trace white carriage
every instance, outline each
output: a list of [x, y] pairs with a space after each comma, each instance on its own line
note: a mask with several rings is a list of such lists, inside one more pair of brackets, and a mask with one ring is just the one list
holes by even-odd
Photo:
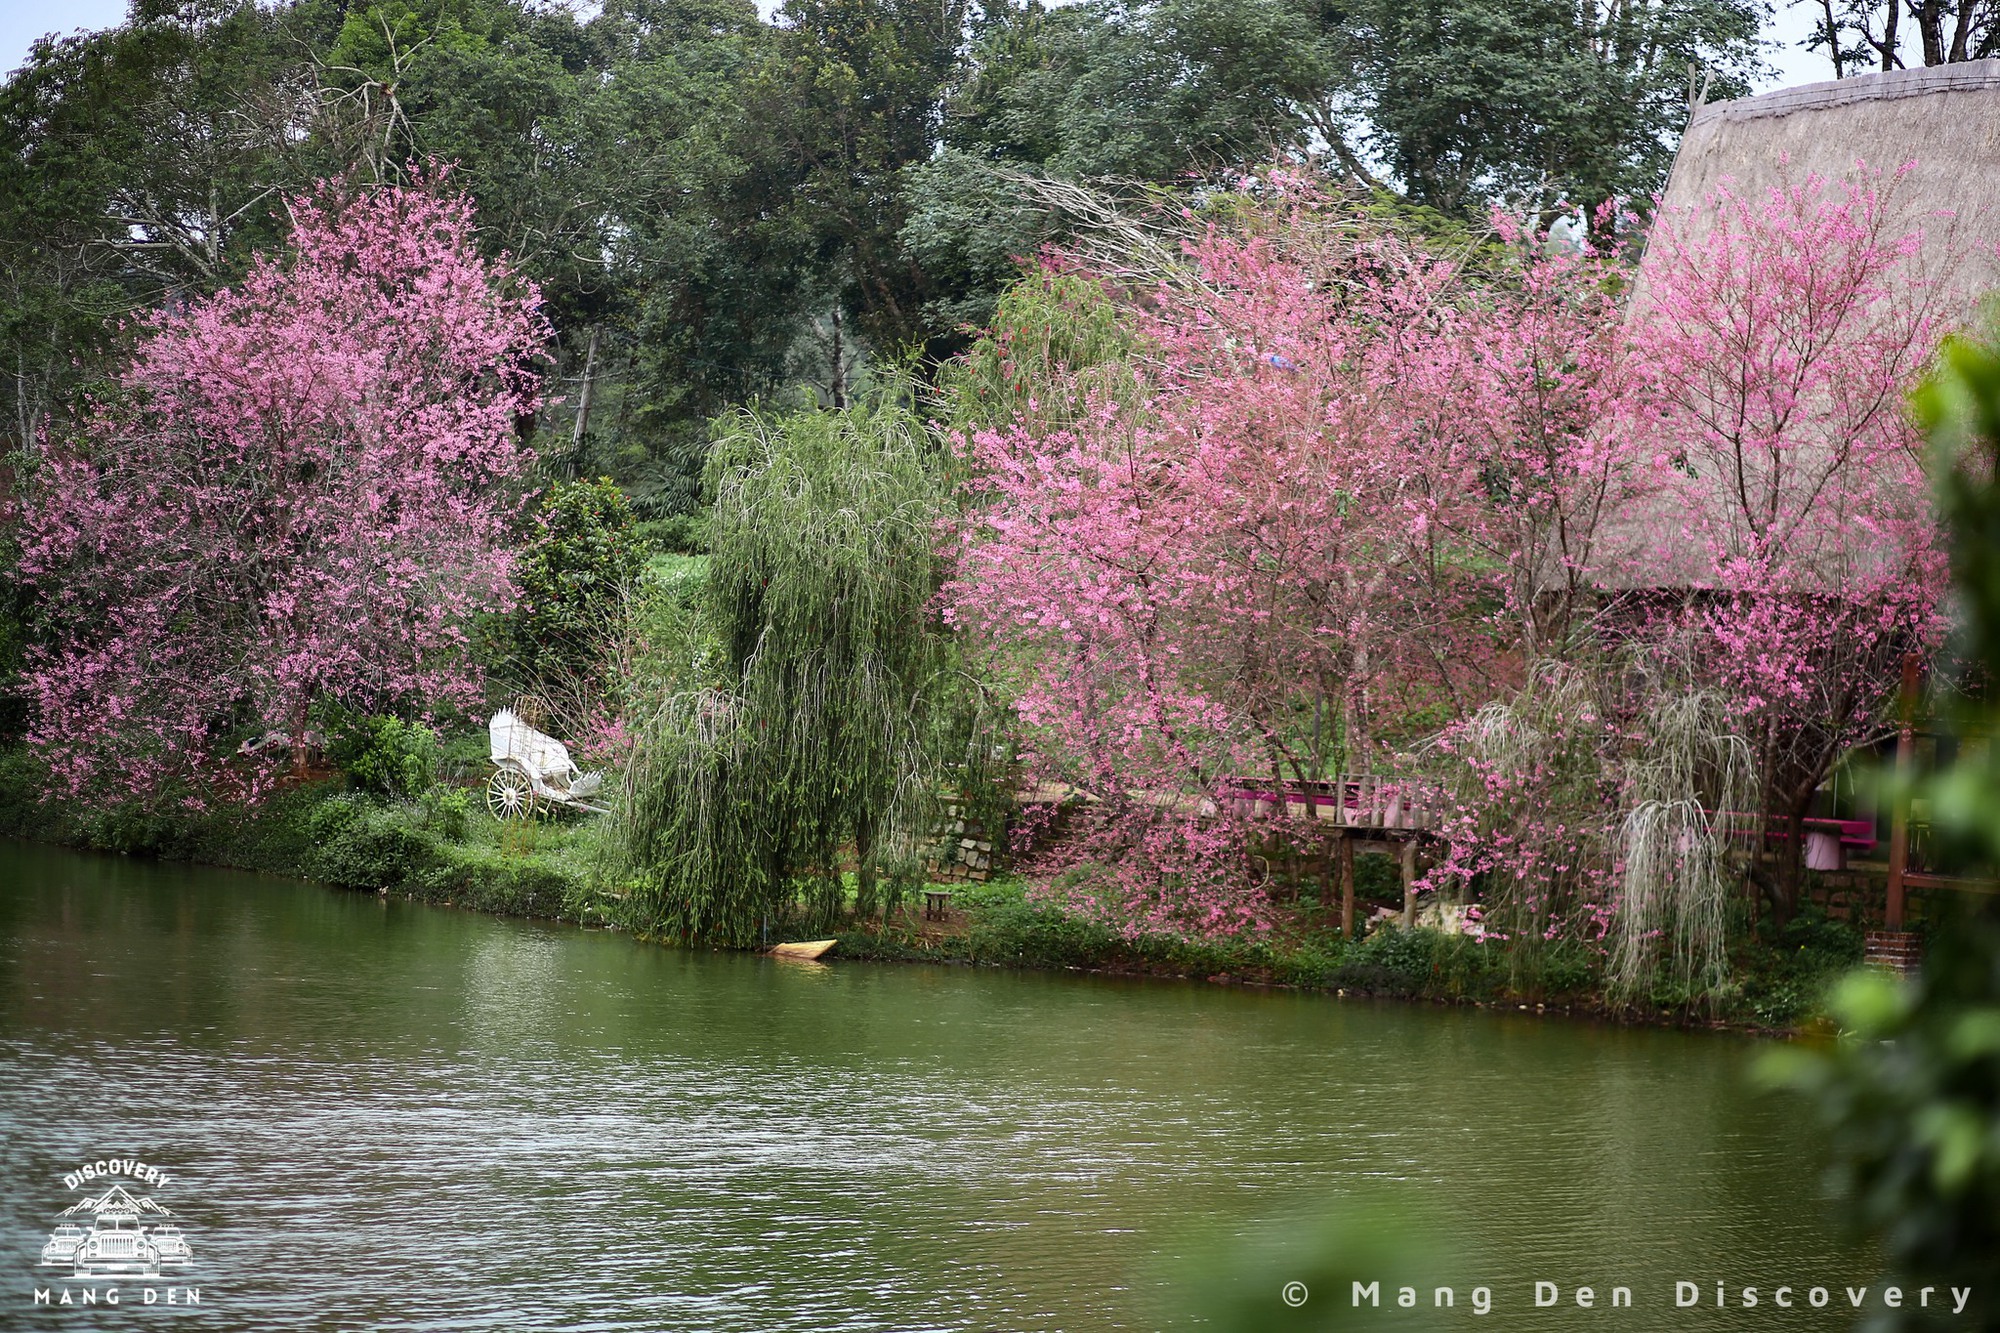
[[488, 784], [488, 805], [495, 817], [504, 820], [529, 818], [537, 807], [560, 807], [607, 814], [607, 808], [590, 802], [603, 785], [603, 772], [582, 772], [562, 742], [526, 724], [512, 710], [500, 710], [489, 721], [490, 754], [496, 770]]

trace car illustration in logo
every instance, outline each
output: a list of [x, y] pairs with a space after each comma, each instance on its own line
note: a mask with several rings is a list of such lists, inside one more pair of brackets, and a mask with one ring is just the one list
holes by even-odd
[[88, 1234], [82, 1227], [66, 1222], [57, 1227], [43, 1248], [41, 1262], [45, 1266], [66, 1266], [73, 1263], [75, 1251]]
[[163, 1269], [185, 1269], [191, 1262], [191, 1251], [179, 1228], [171, 1224], [160, 1224], [151, 1228], [150, 1237]]
[[70, 1266], [75, 1277], [158, 1276], [165, 1270], [184, 1271], [192, 1262], [191, 1250], [178, 1226], [163, 1222], [149, 1227], [140, 1220], [151, 1215], [169, 1216], [171, 1212], [148, 1197], [134, 1196], [122, 1185], [114, 1185], [101, 1196], [86, 1199], [66, 1210], [64, 1215], [88, 1213], [91, 1220], [88, 1228], [67, 1221], [58, 1226], [42, 1249], [43, 1266]]
[[100, 1222], [77, 1248], [74, 1258], [75, 1275], [79, 1277], [126, 1275], [157, 1276], [161, 1270], [157, 1249], [137, 1225]]

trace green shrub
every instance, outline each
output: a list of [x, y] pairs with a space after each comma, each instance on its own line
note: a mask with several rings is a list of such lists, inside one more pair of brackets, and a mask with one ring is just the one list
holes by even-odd
[[343, 836], [364, 818], [364, 813], [372, 804], [362, 798], [349, 794], [341, 794], [329, 798], [312, 807], [307, 813], [303, 822], [308, 842], [315, 847], [324, 846]]
[[609, 647], [623, 633], [626, 600], [646, 566], [651, 544], [638, 532], [627, 497], [609, 477], [556, 483], [545, 495], [535, 517], [536, 532], [515, 571], [521, 598], [510, 622], [518, 666], [527, 678], [594, 679], [602, 672]]
[[705, 509], [640, 523], [636, 529], [639, 536], [660, 551], [690, 555], [705, 553], [709, 548], [709, 514]]
[[1498, 946], [1471, 937], [1428, 929], [1406, 930], [1390, 924], [1351, 944], [1339, 958], [1325, 984], [1387, 995], [1431, 995], [1458, 998], [1481, 998], [1496, 992], [1503, 977]]
[[434, 786], [422, 794], [420, 805], [424, 812], [426, 826], [442, 837], [454, 842], [463, 842], [467, 836], [472, 806], [472, 794], [463, 787]]
[[584, 871], [567, 861], [550, 857], [528, 858], [509, 855], [491, 847], [438, 846], [401, 887], [421, 899], [505, 914], [554, 918], [577, 915], [572, 905], [585, 897]]
[[1565, 939], [1553, 942], [1529, 956], [1521, 976], [1521, 987], [1526, 992], [1552, 997], [1578, 995], [1597, 989], [1602, 982], [1603, 956], [1588, 946], [1577, 941]]
[[413, 820], [421, 817], [408, 808], [386, 808], [364, 793], [351, 793], [330, 797], [308, 815], [305, 827], [312, 844], [301, 867], [312, 877], [345, 887], [375, 889], [395, 887], [416, 878], [435, 861], [435, 844]]
[[1357, 941], [1348, 949], [1345, 961], [1348, 966], [1378, 968], [1406, 979], [1415, 986], [1429, 982], [1438, 945], [1447, 938], [1438, 931], [1424, 929], [1406, 930], [1396, 926], [1385, 926]]
[[1098, 924], [1017, 898], [989, 905], [974, 917], [968, 940], [968, 953], [977, 960], [1027, 967], [1101, 967], [1118, 954], [1120, 941], [1114, 933]]
[[329, 757], [360, 790], [399, 799], [417, 799], [435, 784], [441, 749], [438, 736], [430, 727], [387, 716], [365, 718], [336, 730]]
[[1769, 950], [1752, 950], [1740, 962], [1739, 970], [1743, 1001], [1757, 1021], [1768, 1026], [1786, 1026], [1822, 1012], [1829, 992], [1838, 977], [1862, 960], [1864, 948], [1863, 934], [1847, 923], [1834, 920], [1812, 907], [1787, 924]]

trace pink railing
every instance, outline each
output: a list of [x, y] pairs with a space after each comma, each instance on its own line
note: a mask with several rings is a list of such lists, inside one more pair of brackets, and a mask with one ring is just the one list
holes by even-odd
[[1408, 779], [1375, 774], [1352, 774], [1325, 780], [1288, 780], [1275, 787], [1271, 779], [1240, 775], [1226, 777], [1219, 783], [1216, 800], [1219, 808], [1236, 817], [1274, 819], [1283, 814], [1295, 819], [1314, 820], [1342, 827], [1411, 830], [1433, 827], [1436, 822], [1435, 799], [1423, 786]]

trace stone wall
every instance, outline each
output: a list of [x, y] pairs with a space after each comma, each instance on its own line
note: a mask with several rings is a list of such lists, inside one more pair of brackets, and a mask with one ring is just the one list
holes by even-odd
[[968, 818], [964, 807], [953, 804], [947, 807], [946, 820], [940, 831], [938, 854], [927, 872], [930, 881], [938, 883], [986, 882], [997, 869], [1005, 868], [1006, 829], [1001, 829], [996, 839], [978, 819]]

